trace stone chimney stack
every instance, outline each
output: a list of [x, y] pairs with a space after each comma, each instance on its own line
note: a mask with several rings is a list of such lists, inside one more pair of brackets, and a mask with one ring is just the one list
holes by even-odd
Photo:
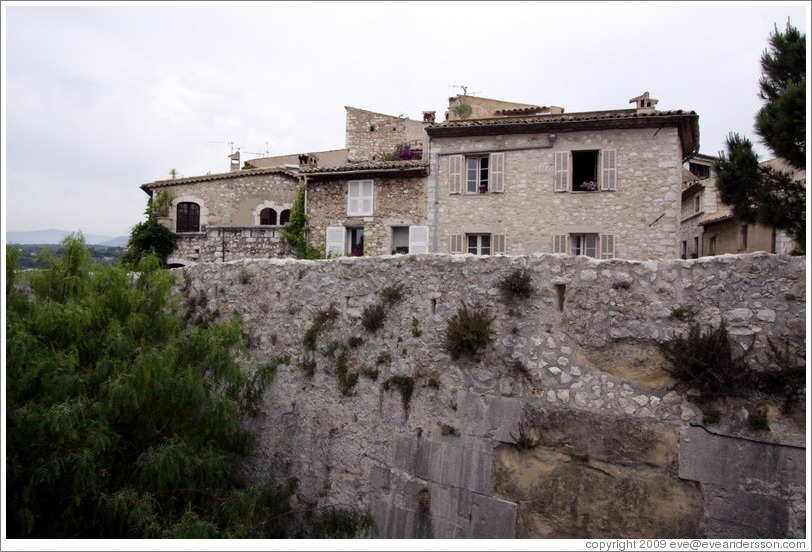
[[423, 122], [432, 123], [434, 123], [436, 118], [436, 112], [434, 111], [424, 111], [423, 114]]
[[641, 95], [636, 97], [629, 100], [629, 103], [636, 103], [636, 109], [638, 113], [652, 113], [656, 111], [655, 107], [658, 102], [658, 100], [650, 98], [649, 92], [647, 91]]

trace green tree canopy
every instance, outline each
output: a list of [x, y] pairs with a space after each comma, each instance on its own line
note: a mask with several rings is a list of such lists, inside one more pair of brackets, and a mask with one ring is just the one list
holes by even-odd
[[[7, 350], [6, 433], [7, 532], [8, 538], [191, 538], [232, 537], [271, 538], [289, 535], [291, 485], [279, 486], [269, 483], [258, 488], [241, 479], [236, 469], [254, 447], [255, 437], [241, 423], [254, 413], [282, 358], [246, 369], [247, 359], [241, 330], [236, 320], [206, 327], [185, 327], [183, 319], [173, 313], [173, 276], [152, 256], [142, 257], [135, 276], [122, 266], [93, 266], [80, 236], [64, 240], [65, 251], [61, 259], [49, 258], [41, 271], [16, 275], [14, 248], [7, 247], [7, 297], [6, 338]], [[309, 517], [313, 535], [337, 526], [348, 535], [372, 530], [369, 514], [340, 510]]]
[[[726, 141], [727, 153], [722, 152], [713, 167], [717, 175], [716, 183], [722, 201], [732, 206], [734, 216], [750, 223], [758, 223], [788, 232], [795, 242], [797, 253], [805, 252], [806, 212], [806, 188], [788, 172], [760, 164], [751, 141], [732, 132]], [[756, 116], [755, 131], [769, 148], [796, 169], [805, 169], [806, 105], [805, 101], [806, 59], [805, 36], [788, 24], [784, 34], [776, 28], [770, 39], [770, 45], [761, 58], [763, 75], [760, 81], [761, 97], [766, 103]]]

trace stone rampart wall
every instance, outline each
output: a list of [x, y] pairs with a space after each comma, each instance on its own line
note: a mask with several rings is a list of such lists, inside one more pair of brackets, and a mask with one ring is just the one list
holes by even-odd
[[[707, 475], [683, 477], [682, 430], [703, 421], [699, 409], [665, 371], [657, 343], [686, 333], [692, 320], [706, 327], [727, 323], [736, 351], [750, 347], [749, 360], [764, 363], [769, 339], [805, 348], [805, 258], [754, 254], [681, 261], [607, 261], [565, 256], [492, 257], [427, 255], [306, 261], [279, 259], [196, 265], [179, 270], [179, 293], [212, 316], [239, 316], [248, 340], [247, 365], [279, 361], [277, 375], [260, 415], [249, 422], [259, 435], [260, 446], [245, 469], [256, 478], [268, 472], [299, 479], [298, 506], [346, 505], [371, 509], [381, 537], [538, 537], [712, 537], [718, 529], [709, 506], [725, 479]], [[447, 323], [463, 307], [487, 309], [493, 331], [491, 344], [476, 358], [452, 359], [442, 346]], [[745, 434], [751, 439], [804, 445], [805, 431], [778, 417], [771, 409], [772, 433], [748, 433], [735, 413], [723, 415], [718, 431]], [[797, 479], [789, 491], [771, 493], [772, 506], [787, 509], [765, 533], [794, 537], [805, 531]], [[528, 299], [506, 299], [498, 285], [518, 268], [530, 274], [535, 291]], [[385, 318], [377, 331], [368, 331], [362, 323], [377, 304], [384, 305]], [[401, 289], [402, 299], [384, 302], [385, 290]], [[726, 521], [724, 536], [735, 536], [735, 523]]]

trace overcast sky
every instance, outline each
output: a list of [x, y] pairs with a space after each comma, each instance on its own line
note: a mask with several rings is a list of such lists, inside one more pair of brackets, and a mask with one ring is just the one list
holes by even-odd
[[[783, 30], [788, 20], [806, 34], [810, 16], [806, 2], [732, 4], [570, 2], [236, 3], [203, 6], [184, 2], [174, 5], [137, 3], [72, 5], [3, 2], [3, 225], [8, 232], [54, 228], [114, 236], [124, 235], [142, 219], [147, 197], [139, 185], [166, 178], [173, 167], [184, 177], [228, 171], [230, 142], [243, 151], [243, 160], [255, 157], [343, 148], [346, 105], [421, 120], [423, 110], [435, 110], [441, 120], [449, 97], [461, 91], [451, 85], [466, 85], [469, 94], [530, 104], [563, 106], [567, 112], [630, 108], [629, 99], [649, 90], [661, 110], [684, 109], [699, 113], [701, 153], [717, 155], [731, 130], [754, 139], [753, 116], [762, 104], [757, 95], [761, 55], [776, 24]], [[771, 157], [767, 149], [756, 146], [763, 160]]]

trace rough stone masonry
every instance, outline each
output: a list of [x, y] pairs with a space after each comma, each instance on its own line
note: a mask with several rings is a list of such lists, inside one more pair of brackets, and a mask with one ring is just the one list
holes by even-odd
[[[708, 328], [726, 322], [735, 348], [757, 366], [766, 362], [769, 339], [805, 349], [805, 257], [754, 254], [667, 261], [624, 261], [553, 255], [520, 256], [424, 255], [306, 261], [279, 259], [207, 263], [176, 270], [181, 306], [189, 317], [239, 317], [247, 337], [246, 365], [278, 361], [277, 375], [259, 416], [249, 422], [259, 435], [259, 449], [245, 467], [249, 474], [297, 478], [299, 506], [343, 505], [371, 510], [381, 538], [449, 538], [734, 537], [759, 536], [801, 538], [805, 535], [805, 472], [792, 466], [805, 455], [805, 429], [770, 406], [772, 432], [751, 432], [741, 425], [743, 415], [757, 404], [741, 403], [727, 409], [719, 423], [703, 430], [700, 410], [668, 374], [656, 343], [686, 334], [691, 321]], [[452, 359], [442, 346], [447, 323], [463, 307], [486, 310], [493, 330], [491, 344], [476, 358]], [[530, 275], [534, 291], [529, 298], [506, 298], [499, 284], [517, 269]], [[766, 454], [785, 470], [751, 470]], [[369, 321], [376, 306], [382, 314], [375, 330]]]

